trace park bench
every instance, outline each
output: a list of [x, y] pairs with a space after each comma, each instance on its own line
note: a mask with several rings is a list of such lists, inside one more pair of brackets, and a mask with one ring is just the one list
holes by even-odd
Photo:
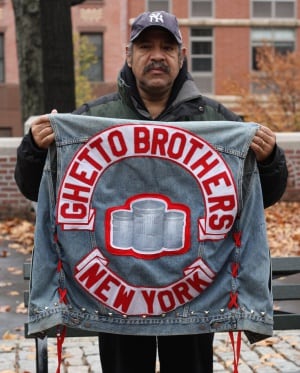
[[[274, 300], [274, 330], [287, 330], [300, 329], [300, 257], [276, 257], [272, 259], [272, 275], [273, 281], [272, 288]], [[28, 330], [27, 323], [25, 323], [25, 338], [31, 338], [35, 339], [36, 353], [36, 373], [48, 373], [48, 357], [47, 338], [56, 337], [56, 328], [51, 328], [43, 339], [28, 334]], [[97, 332], [90, 332], [83, 330], [68, 328], [66, 337], [81, 337], [98, 336]], [[30, 280], [31, 263], [25, 261], [24, 266], [24, 280]], [[28, 306], [29, 292], [25, 290], [24, 297], [25, 308]], [[290, 304], [297, 301], [297, 304], [292, 305], [293, 309], [292, 312], [289, 308]]]

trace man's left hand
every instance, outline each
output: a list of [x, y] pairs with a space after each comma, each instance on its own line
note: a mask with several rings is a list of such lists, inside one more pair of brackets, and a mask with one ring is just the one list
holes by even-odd
[[267, 160], [267, 158], [269, 158], [273, 151], [276, 143], [276, 137], [274, 133], [269, 128], [264, 126], [260, 126], [255, 135], [250, 146], [250, 148], [254, 151], [256, 158], [258, 162], [263, 162]]

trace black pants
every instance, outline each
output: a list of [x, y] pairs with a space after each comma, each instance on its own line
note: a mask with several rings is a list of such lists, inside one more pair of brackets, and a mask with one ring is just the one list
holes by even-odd
[[155, 373], [156, 353], [158, 351], [160, 366], [160, 373], [209, 373], [213, 372], [213, 334], [171, 336], [161, 337], [106, 334], [103, 333], [99, 335], [99, 347], [103, 373]]

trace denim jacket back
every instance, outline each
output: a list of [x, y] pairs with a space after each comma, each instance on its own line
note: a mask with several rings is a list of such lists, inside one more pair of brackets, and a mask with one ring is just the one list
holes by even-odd
[[254, 154], [248, 148], [259, 125], [252, 123], [230, 122], [184, 122], [168, 123], [92, 117], [67, 114], [51, 114], [50, 120], [55, 133], [55, 143], [49, 149], [39, 192], [31, 282], [29, 318], [29, 333], [37, 333], [56, 325], [120, 334], [159, 335], [192, 334], [244, 330], [252, 342], [272, 335], [272, 296], [270, 286], [270, 262], [260, 182]]

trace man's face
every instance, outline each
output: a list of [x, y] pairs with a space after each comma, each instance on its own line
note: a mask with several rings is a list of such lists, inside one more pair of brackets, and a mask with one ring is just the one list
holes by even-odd
[[185, 54], [185, 49], [180, 50], [176, 41], [170, 33], [160, 28], [154, 27], [145, 30], [133, 44], [132, 53], [127, 54], [127, 64], [131, 67], [136, 79], [138, 89], [141, 90], [149, 96], [157, 96], [163, 93], [170, 91], [174, 81], [177, 76], [179, 71], [182, 66], [183, 58]]

